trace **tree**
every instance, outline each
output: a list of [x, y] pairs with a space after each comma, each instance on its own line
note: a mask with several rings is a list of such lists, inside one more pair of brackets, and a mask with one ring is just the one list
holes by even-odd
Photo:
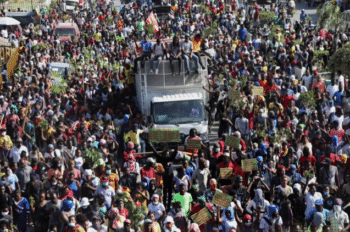
[[328, 63], [328, 67], [331, 72], [335, 73], [339, 70], [341, 71], [343, 75], [350, 76], [350, 42], [348, 42], [334, 53], [330, 59]]
[[346, 22], [348, 22], [350, 18], [350, 13], [346, 11], [342, 12], [341, 12], [340, 8], [335, 0], [330, 1], [332, 2], [327, 2], [317, 7], [317, 15], [319, 18], [317, 25], [319, 28], [323, 28], [326, 30], [334, 30], [334, 31], [336, 35], [339, 31], [343, 31], [347, 26]]
[[271, 11], [263, 11], [261, 12], [260, 13], [260, 25], [263, 26], [265, 24], [269, 24], [269, 23], [273, 22], [275, 15], [275, 13]]

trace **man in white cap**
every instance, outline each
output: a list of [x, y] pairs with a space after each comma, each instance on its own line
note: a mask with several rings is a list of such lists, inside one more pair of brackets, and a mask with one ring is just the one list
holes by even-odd
[[182, 231], [175, 226], [173, 218], [171, 216], [167, 216], [164, 221], [164, 228], [163, 226], [164, 232], [179, 232]]
[[83, 197], [81, 200], [80, 204], [80, 208], [79, 211], [81, 211], [84, 215], [85, 213], [85, 215], [91, 211], [90, 207], [88, 206], [90, 206], [89, 199], [87, 197]]

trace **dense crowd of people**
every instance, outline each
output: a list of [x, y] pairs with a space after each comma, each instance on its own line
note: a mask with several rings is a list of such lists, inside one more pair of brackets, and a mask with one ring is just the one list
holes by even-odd
[[[240, 4], [235, 1], [225, 2], [221, 0], [204, 2], [193, 1], [161, 2], [162, 6], [171, 5], [171, 14], [156, 14], [152, 0], [131, 2], [125, 2], [117, 9], [112, 1], [88, 2], [85, 10], [77, 8], [71, 15], [63, 14], [58, 5], [42, 10], [40, 24], [24, 26], [22, 30], [2, 29], [1, 34], [19, 49], [18, 68], [13, 76], [8, 75], [4, 65], [1, 75], [3, 81], [0, 98], [0, 231], [73, 232], [117, 231], [168, 232], [189, 231], [253, 232], [348, 231], [350, 207], [350, 143], [350, 95], [346, 78], [340, 70], [330, 76], [330, 84], [322, 78], [315, 63], [315, 49], [330, 52], [322, 58], [325, 67], [330, 56], [347, 42], [347, 35], [314, 27], [303, 10], [299, 21], [291, 22], [276, 4], [267, 10], [276, 14], [272, 22], [260, 23], [260, 15], [266, 8], [251, 1]], [[150, 64], [150, 73], [158, 74], [160, 62], [170, 61], [173, 78], [177, 75], [194, 75], [207, 71], [209, 88], [204, 88], [210, 99], [206, 107], [210, 126], [218, 125], [218, 142], [202, 140], [201, 149], [187, 149], [187, 140], [200, 139], [195, 128], [191, 129], [183, 142], [152, 144], [148, 139], [148, 129], [152, 127], [152, 119], [138, 108], [133, 76]], [[80, 38], [73, 36], [66, 41], [52, 33], [60, 22], [76, 22], [80, 31]], [[60, 76], [64, 80], [60, 84], [50, 66], [51, 62], [66, 62], [71, 65]], [[216, 194], [231, 197], [227, 209], [213, 202]], [[154, 34], [148, 29], [147, 19], [153, 13], [160, 27]], [[240, 142], [237, 148], [228, 147], [225, 139], [230, 136], [238, 137]], [[256, 160], [254, 170], [246, 171], [242, 164], [245, 159]], [[207, 208], [206, 222], [193, 216]], [[239, 100], [229, 98], [230, 90], [239, 90]], [[262, 86], [265, 94], [256, 95], [252, 88]], [[314, 100], [310, 103], [302, 96], [311, 92]], [[222, 175], [228, 167], [232, 170], [232, 175]], [[291, 0], [287, 5], [295, 9], [295, 2]], [[196, 69], [191, 70], [191, 61]]]

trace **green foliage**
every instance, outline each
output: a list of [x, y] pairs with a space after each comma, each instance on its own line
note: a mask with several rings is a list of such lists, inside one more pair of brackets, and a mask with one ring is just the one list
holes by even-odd
[[112, 23], [113, 21], [113, 17], [112, 16], [108, 16], [105, 20], [106, 25], [108, 25]]
[[33, 206], [35, 205], [35, 200], [33, 196], [31, 196], [29, 197], [30, 205]]
[[153, 37], [155, 33], [154, 30], [154, 25], [152, 24], [147, 24], [146, 27], [146, 32], [148, 36], [149, 37]]
[[234, 87], [237, 86], [238, 81], [236, 80], [238, 79], [231, 79], [228, 83], [228, 84], [230, 87]]
[[301, 40], [294, 40], [294, 45], [304, 45], [304, 42]]
[[274, 17], [275, 17], [275, 13], [271, 11], [263, 11], [261, 12], [260, 13], [260, 25], [263, 26], [265, 24], [267, 24], [273, 21]]
[[137, 229], [139, 226], [141, 221], [144, 220], [145, 216], [145, 211], [142, 206], [140, 208], [136, 206], [135, 202], [133, 202], [131, 198], [129, 193], [124, 192], [120, 197], [117, 193], [116, 196], [116, 200], [121, 199], [123, 199], [125, 208], [128, 209], [131, 222], [131, 227], [135, 229]]
[[340, 7], [332, 2], [326, 2], [326, 3], [319, 5], [317, 9], [317, 15], [319, 18], [317, 22], [317, 26], [326, 30], [327, 30], [331, 29], [338, 33], [338, 30], [344, 30], [347, 26], [346, 20], [347, 21], [349, 21], [350, 15], [350, 13], [346, 11], [342, 12], [341, 13]]
[[255, 130], [254, 132], [258, 138], [260, 138], [264, 139], [266, 136], [266, 131], [264, 130]]
[[270, 36], [269, 34], [270, 40], [277, 35], [276, 30], [277, 29], [279, 29], [281, 34], [283, 35], [279, 38], [281, 39], [277, 41], [279, 42], [283, 42], [284, 38], [286, 37], [284, 31], [284, 29], [279, 25], [273, 25], [271, 31]]
[[85, 160], [90, 166], [94, 168], [97, 167], [99, 162], [98, 162], [101, 157], [102, 159], [102, 157], [101, 153], [93, 149], [86, 149], [83, 153], [83, 157]]
[[218, 30], [218, 26], [216, 21], [211, 24], [213, 25], [208, 25], [206, 29], [204, 29], [202, 36], [204, 37], [208, 37], [210, 35], [214, 35], [216, 34]]
[[[62, 77], [62, 73], [58, 72], [51, 71], [53, 72], [49, 73], [51, 74], [51, 79], [54, 80], [55, 83], [52, 85], [50, 89], [52, 93], [56, 94], [60, 94], [62, 92], [66, 92], [67, 84], [67, 80], [63, 79]], [[58, 86], [57, 84], [58, 82]]]
[[49, 125], [47, 120], [44, 119], [36, 126], [44, 130], [48, 129]]
[[246, 85], [248, 78], [248, 76], [247, 75], [244, 75], [240, 76], [239, 80], [240, 78], [241, 87], [244, 87]]
[[57, 1], [53, 0], [52, 0], [49, 6], [48, 5], [48, 9], [49, 11], [55, 9], [56, 8], [58, 4], [57, 5]]
[[212, 13], [208, 7], [203, 3], [202, 2], [199, 6], [199, 9], [207, 15], [211, 15]]
[[313, 90], [309, 90], [309, 91], [300, 94], [299, 99], [303, 104], [304, 105], [304, 109], [307, 109], [311, 111], [315, 110], [316, 106], [316, 103]]
[[342, 74], [349, 77], [350, 75], [350, 43], [348, 42], [341, 48], [336, 51], [330, 58], [328, 65], [329, 71], [335, 73], [339, 70], [343, 73]]
[[323, 67], [324, 63], [323, 56], [327, 56], [329, 55], [329, 51], [325, 50], [314, 50], [314, 62], [317, 66], [320, 71]]

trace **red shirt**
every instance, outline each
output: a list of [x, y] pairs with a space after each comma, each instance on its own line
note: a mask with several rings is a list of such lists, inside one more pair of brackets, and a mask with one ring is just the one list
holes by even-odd
[[235, 167], [233, 163], [231, 161], [227, 164], [223, 163], [225, 162], [221, 162], [217, 165], [219, 165], [219, 168], [229, 168], [227, 167], [232, 168], [234, 168]]
[[224, 149], [225, 145], [223, 144], [225, 144], [223, 140], [220, 140], [218, 143], [220, 147], [220, 152], [224, 152]]
[[325, 158], [330, 158], [331, 160], [331, 165], [336, 165], [336, 160], [340, 161], [339, 157], [336, 155], [331, 153], [330, 156], [331, 157], [328, 157], [324, 155], [320, 158], [320, 162], [322, 163]]
[[334, 135], [338, 136], [338, 142], [341, 142], [342, 140], [342, 138], [344, 134], [344, 130], [342, 129], [337, 130], [333, 129], [330, 131], [330, 137], [333, 137]]
[[276, 90], [278, 90], [278, 86], [275, 84], [272, 86], [271, 86], [267, 83], [264, 87], [264, 92], [265, 94], [267, 90], [270, 90], [272, 92], [274, 90], [278, 91]]
[[316, 161], [316, 159], [313, 155], [309, 155], [309, 157], [302, 156], [299, 158], [299, 162], [301, 165], [303, 167], [306, 160], [309, 160], [312, 165], [315, 165]]
[[127, 209], [125, 208], [121, 210], [119, 208], [119, 214], [125, 217], [126, 219], [128, 217], [128, 213], [129, 213]]
[[151, 167], [148, 169], [147, 170], [144, 166], [144, 168], [142, 168], [140, 172], [141, 172], [141, 179], [145, 177], [148, 177], [150, 179], [155, 179], [155, 171], [153, 167]]
[[[186, 141], [186, 145], [187, 144], [187, 140], [193, 139], [197, 139], [200, 140], [200, 137], [196, 136], [197, 137], [191, 137], [189, 136]], [[193, 149], [186, 149], [186, 152], [191, 153], [193, 153]], [[198, 154], [198, 149], [195, 149], [194, 153], [197, 154]]]
[[296, 98], [292, 95], [283, 95], [280, 97], [283, 103], [283, 107], [285, 108], [290, 106], [290, 101], [292, 100], [296, 100]]

